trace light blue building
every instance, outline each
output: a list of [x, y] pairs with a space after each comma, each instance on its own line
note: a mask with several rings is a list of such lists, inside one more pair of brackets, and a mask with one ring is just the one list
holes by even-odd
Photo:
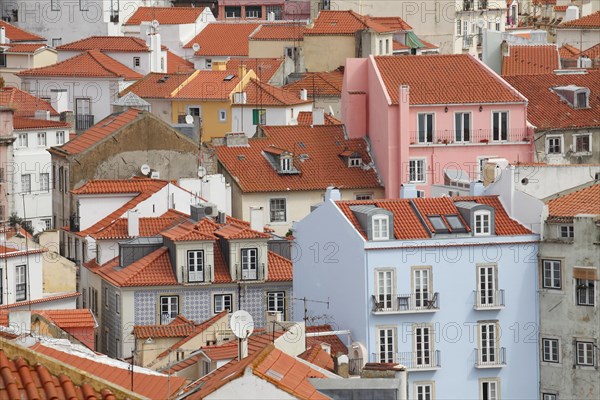
[[349, 350], [351, 371], [358, 372], [366, 362], [402, 363], [409, 371], [409, 398], [422, 400], [443, 399], [535, 399], [539, 397], [538, 382], [538, 243], [539, 237], [509, 217], [497, 197], [409, 198], [384, 200], [340, 201], [337, 189], [328, 189], [324, 202], [294, 227], [295, 243], [293, 289], [296, 297], [318, 300], [329, 299], [329, 306], [316, 302], [310, 303], [309, 314], [315, 316], [326, 314], [332, 316], [338, 329], [350, 329], [354, 343]]

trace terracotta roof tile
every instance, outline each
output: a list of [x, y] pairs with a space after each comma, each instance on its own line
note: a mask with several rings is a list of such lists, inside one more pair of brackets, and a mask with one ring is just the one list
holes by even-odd
[[35, 44], [29, 43], [20, 43], [7, 43], [0, 45], [0, 47], [4, 47], [8, 48], [3, 53], [29, 53], [33, 54], [39, 50], [42, 50], [48, 48], [45, 44], [41, 44], [39, 43]]
[[343, 72], [339, 70], [337, 70], [330, 72], [319, 72], [307, 73], [299, 80], [285, 86], [286, 89], [299, 92], [302, 89], [307, 89], [309, 97], [313, 98], [313, 91], [316, 95], [316, 97], [341, 97], [343, 81]]
[[[298, 114], [297, 120], [299, 125], [312, 125], [313, 123], [312, 112], [303, 111]], [[329, 114], [325, 113], [324, 118], [325, 116], [325, 125], [341, 125], [342, 122]]]
[[[483, 64], [469, 55], [423, 55], [416, 57], [399, 57], [395, 56], [383, 57], [375, 57], [375, 62], [393, 104], [398, 104], [399, 96], [399, 86], [404, 85], [410, 86], [410, 104], [446, 104], [524, 102], [526, 101]], [[444, 86], [438, 83], [444, 81]]]
[[72, 125], [69, 123], [58, 121], [40, 119], [17, 117], [13, 117], [13, 126], [15, 130], [37, 129], [56, 128], [61, 128], [70, 129]]
[[50, 115], [54, 117], [59, 115], [57, 111], [52, 107], [50, 103], [17, 88], [13, 87], [0, 88], [0, 106], [6, 106], [15, 109], [14, 116], [17, 117], [35, 117], [35, 110], [41, 110], [50, 111]]
[[577, 59], [579, 55], [580, 51], [575, 47], [569, 44], [565, 44], [559, 48], [559, 54], [561, 59]]
[[298, 355], [299, 358], [303, 359], [308, 362], [333, 372], [334, 366], [333, 358], [321, 347], [320, 342], [313, 345], [304, 352]]
[[96, 321], [89, 309], [69, 309], [59, 310], [54, 309], [50, 310], [43, 310], [35, 311], [34, 313], [43, 317], [50, 321], [62, 329], [77, 328], [94, 328], [96, 325]]
[[303, 40], [303, 36], [306, 26], [302, 24], [274, 24], [262, 25], [250, 35], [250, 40], [281, 41], [299, 41]]
[[218, 239], [214, 234], [215, 230], [220, 226], [209, 218], [205, 218], [198, 222], [186, 221], [172, 228], [161, 233], [163, 236], [175, 242], [192, 241], [213, 241]]
[[162, 25], [192, 24], [197, 20], [204, 10], [204, 7], [138, 7], [136, 11], [123, 25], [139, 25], [143, 22], [148, 22], [156, 20]]
[[27, 306], [35, 304], [47, 303], [55, 301], [63, 300], [78, 297], [82, 294], [78, 292], [71, 292], [69, 293], [61, 294], [44, 297], [40, 299], [33, 300], [20, 302], [16, 303], [1, 305], [0, 309], [7, 309]]
[[281, 67], [284, 61], [284, 58], [230, 58], [226, 65], [226, 69], [232, 73], [238, 73], [238, 69], [240, 65], [244, 65], [247, 70], [253, 70], [258, 78], [261, 82], [269, 82]]
[[169, 50], [167, 50], [167, 74], [171, 74], [192, 72], [195, 70], [194, 65], [192, 62], [185, 59], [177, 55]]
[[5, 33], [6, 37], [12, 42], [24, 42], [41, 41], [45, 42], [46, 40], [45, 38], [26, 31], [11, 24], [5, 21], [0, 21], [0, 27], [5, 27]]
[[510, 55], [503, 57], [502, 72], [502, 76], [546, 74], [550, 73], [560, 68], [559, 60], [559, 56], [556, 45], [551, 44], [549, 45], [514, 45], [509, 47]]
[[[307, 347], [312, 347], [316, 346], [320, 343], [326, 343], [330, 346], [332, 355], [344, 354], [348, 354], [348, 349], [341, 339], [336, 335], [326, 335], [322, 336], [306, 336], [306, 343]], [[325, 324], [327, 325], [307, 326], [306, 329], [306, 333], [323, 332], [329, 332], [334, 330], [331, 325]]]
[[184, 46], [184, 48], [190, 48], [196, 43], [200, 45], [200, 49], [195, 54], [199, 56], [248, 56], [248, 47], [249, 35], [257, 29], [260, 25], [256, 23], [246, 23], [241, 21], [238, 23], [212, 23], [208, 25], [195, 37]]
[[557, 12], [566, 12], [566, 11], [569, 6], [568, 5], [564, 5], [558, 6], [554, 6], [554, 11]]
[[307, 104], [311, 102], [311, 100], [301, 100], [299, 91], [292, 91], [282, 88], [273, 86], [255, 79], [253, 79], [243, 88], [247, 95], [245, 105], [266, 106], [264, 107], [283, 106], [281, 107], [303, 104]]
[[[171, 209], [159, 217], [141, 217], [139, 220], [139, 237], [150, 237], [155, 236], [178, 223], [189, 217], [187, 215], [172, 209]], [[132, 238], [130, 237], [128, 231], [128, 218], [120, 218], [115, 220], [97, 233], [90, 235], [97, 240], [112, 240], [119, 239], [119, 240]]]
[[173, 93], [172, 98], [179, 99], [212, 100], [225, 100], [229, 99], [233, 91], [240, 81], [240, 77], [237, 72], [227, 71], [196, 71], [188, 80], [184, 85]]
[[25, 70], [15, 74], [20, 77], [36, 77], [40, 76], [59, 77], [77, 77], [82, 78], [86, 77], [101, 78], [122, 78], [125, 80], [136, 80], [142, 78], [143, 76], [108, 56], [97, 50], [90, 50], [63, 61], [47, 66]]
[[289, 260], [269, 250], [268, 255], [268, 281], [292, 281], [293, 277], [292, 266], [292, 262]]
[[161, 188], [167, 185], [169, 182], [165, 180], [142, 178], [137, 178], [133, 179], [120, 179], [110, 180], [106, 179], [90, 180], [78, 188], [71, 191], [72, 194], [82, 195], [83, 194], [108, 194], [135, 193], [137, 194], [149, 191], [153, 191]]
[[133, 329], [133, 335], [137, 338], [182, 338], [191, 334], [194, 330], [196, 326], [193, 322], [186, 324], [181, 323], [176, 320], [181, 316], [179, 314], [171, 323], [164, 325], [136, 325]]
[[477, 203], [484, 204], [493, 207], [495, 211], [495, 221], [496, 235], [504, 236], [525, 235], [529, 235], [533, 233], [531, 231], [509, 216], [502, 204], [498, 196], [468, 196], [462, 197], [459, 196], [450, 198], [455, 202], [466, 201], [473, 201]]
[[600, 29], [600, 11], [596, 11], [596, 12], [578, 19], [565, 22], [560, 24], [556, 28], [565, 28], [588, 29]]
[[[259, 192], [309, 190], [322, 190], [332, 185], [344, 188], [375, 188], [380, 187], [375, 169], [351, 168], [339, 155], [346, 147], [360, 154], [365, 165], [371, 164], [371, 160], [365, 140], [359, 139], [346, 140], [342, 125], [322, 125], [320, 126], [262, 126], [265, 137], [249, 139], [249, 147], [235, 147], [219, 146], [215, 147], [219, 162], [234, 178], [244, 193]], [[263, 153], [271, 146], [294, 151], [294, 167], [300, 172], [297, 174], [280, 174], [276, 171]], [[309, 158], [303, 157], [304, 162], [299, 159], [299, 154], [306, 154]]]
[[370, 29], [378, 33], [383, 33], [392, 32], [397, 30], [387, 25], [385, 25], [368, 16], [363, 16], [352, 11], [321, 11], [314, 22], [313, 26], [305, 31], [305, 35], [353, 35], [358, 31], [366, 29]]
[[185, 82], [191, 76], [193, 72], [180, 72], [176, 73], [150, 73], [140, 80], [129, 86], [118, 95], [122, 96], [130, 92], [137, 94], [140, 98], [170, 98], [177, 88]]
[[[553, 74], [526, 76], [510, 76], [505, 79], [529, 100], [527, 116], [529, 121], [539, 130], [558, 128], [589, 127], [600, 127], [600, 99], [597, 95], [600, 91], [600, 70], [589, 70], [585, 74], [569, 74], [559, 75]], [[574, 85], [589, 88], [591, 93], [589, 97], [589, 108], [575, 109], [550, 89], [556, 87]]]
[[227, 224], [219, 228], [214, 231], [214, 234], [222, 238], [227, 240], [248, 239], [267, 238], [265, 239], [271, 238], [271, 235], [253, 230], [248, 226], [242, 226], [235, 224]]
[[600, 43], [598, 43], [598, 44], [592, 47], [587, 49], [581, 53], [583, 55], [593, 60], [597, 60], [600, 59]]
[[600, 182], [593, 185], [565, 195], [549, 201], [548, 202], [549, 217], [552, 218], [561, 217], [571, 219], [576, 215], [581, 214], [587, 214], [600, 215]]
[[221, 345], [207, 346], [200, 349], [206, 356], [212, 360], [228, 360], [236, 358], [238, 354], [238, 346], [237, 342], [233, 341]]
[[196, 366], [199, 360], [200, 360], [200, 354], [196, 354], [196, 355], [186, 358], [179, 362], [172, 364], [167, 370], [163, 371], [168, 374], [174, 374], [185, 369], [189, 367]]
[[370, 19], [380, 24], [396, 31], [408, 31], [414, 29], [401, 18], [396, 16], [397, 17], [391, 17], [385, 16], [387, 17], [370, 17]]
[[395, 40], [393, 40], [393, 44], [392, 42], [394, 52], [395, 51], [400, 51], [409, 50], [412, 48], [410, 47], [405, 45]]
[[139, 38], [128, 36], [91, 36], [73, 42], [62, 45], [55, 49], [59, 51], [80, 51], [97, 50], [109, 52], [151, 52], [145, 41]]

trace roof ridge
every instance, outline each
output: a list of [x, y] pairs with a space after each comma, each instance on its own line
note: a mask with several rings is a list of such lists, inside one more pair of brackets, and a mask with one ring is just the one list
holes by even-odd
[[127, 68], [126, 66], [106, 55], [99, 50], [95, 49], [91, 50], [87, 50], [86, 52], [105, 70], [110, 73], [111, 73], [117, 77], [123, 77], [124, 75], [116, 73], [116, 72], [108, 67], [105, 62], [101, 62], [98, 58], [100, 54], [104, 57], [110, 58], [112, 60], [122, 65]]

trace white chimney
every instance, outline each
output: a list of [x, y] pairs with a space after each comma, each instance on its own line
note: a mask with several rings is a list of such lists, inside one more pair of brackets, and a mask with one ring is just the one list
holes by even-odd
[[162, 54], [161, 43], [161, 37], [159, 33], [155, 33], [149, 32], [147, 43], [150, 50], [150, 72], [165, 72], [161, 66], [161, 58]]
[[129, 210], [128, 213], [127, 224], [128, 222], [128, 236], [131, 237], [138, 237], [139, 235], [139, 226], [140, 214], [138, 210]]
[[322, 108], [314, 108], [312, 112], [312, 125], [325, 125], [324, 109]]
[[308, 100], [308, 93], [307, 89], [301, 89], [300, 92], [300, 99], [304, 101]]
[[248, 357], [248, 340], [247, 338], [245, 339], [238, 339], [238, 343], [239, 349], [238, 347], [239, 353], [239, 358], [240, 360], [245, 358]]
[[475, 182], [471, 182], [470, 185], [470, 195], [473, 196], [481, 196], [485, 194], [485, 187], [483, 182], [477, 181]]
[[54, 109], [59, 113], [66, 111], [70, 111], [68, 105], [68, 92], [66, 88], [64, 89], [50, 89], [51, 104]]
[[331, 186], [326, 189], [325, 198], [325, 202], [332, 201], [337, 201], [341, 200], [341, 193], [339, 189], [332, 186]]
[[6, 44], [6, 36], [5, 27], [0, 27], [0, 44]]
[[569, 5], [571, 6], [568, 6], [565, 13], [565, 17], [563, 18], [562, 23], [574, 20], [579, 19], [579, 9], [578, 7], [574, 5]]
[[250, 223], [251, 229], [259, 232], [263, 232], [264, 228], [263, 213], [263, 207], [250, 207]]
[[415, 184], [406, 183], [401, 185], [400, 194], [400, 198], [417, 198], [417, 189]]
[[27, 310], [22, 310], [20, 311], [11, 311], [9, 314], [9, 327], [15, 334], [19, 335], [26, 332], [30, 332], [31, 328], [31, 311]]

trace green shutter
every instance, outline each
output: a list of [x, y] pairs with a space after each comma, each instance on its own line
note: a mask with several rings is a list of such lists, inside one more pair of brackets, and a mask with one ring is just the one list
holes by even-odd
[[253, 123], [254, 125], [258, 125], [260, 121], [260, 116], [259, 111], [261, 111], [257, 109], [253, 109]]

